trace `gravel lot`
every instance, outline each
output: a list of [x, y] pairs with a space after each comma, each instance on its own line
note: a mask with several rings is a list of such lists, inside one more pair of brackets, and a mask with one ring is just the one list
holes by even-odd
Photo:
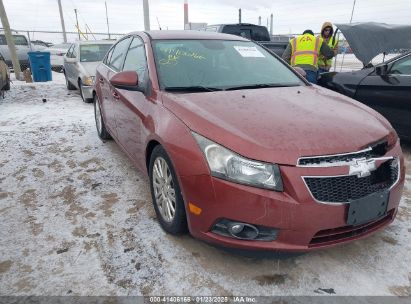
[[[135, 170], [125, 155], [113, 141], [100, 142], [95, 131], [92, 104], [83, 103], [78, 93], [66, 90], [62, 75], [53, 73], [54, 81], [47, 83], [27, 84], [15, 81], [5, 98], [0, 100], [0, 295], [311, 295], [326, 294], [347, 295], [411, 295], [411, 170], [407, 170], [406, 184], [397, 219], [388, 228], [366, 239], [338, 247], [284, 259], [274, 257], [254, 258], [239, 256], [210, 246], [189, 236], [175, 237], [165, 234], [157, 223], [149, 192], [149, 186], [144, 174]], [[403, 145], [408, 167], [411, 168], [411, 144]]]

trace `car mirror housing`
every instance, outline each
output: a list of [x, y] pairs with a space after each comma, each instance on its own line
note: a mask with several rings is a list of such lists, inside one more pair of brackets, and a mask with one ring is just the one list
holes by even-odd
[[387, 72], [388, 68], [386, 64], [382, 64], [384, 65], [377, 66], [375, 69], [376, 74], [380, 76], [383, 76], [387, 74]]
[[117, 73], [110, 78], [110, 83], [115, 87], [121, 89], [138, 91], [139, 90], [139, 79], [137, 72], [133, 71], [123, 71]]

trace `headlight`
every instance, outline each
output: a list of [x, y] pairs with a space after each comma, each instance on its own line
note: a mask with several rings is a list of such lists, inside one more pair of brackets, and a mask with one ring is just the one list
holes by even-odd
[[89, 86], [93, 85], [94, 79], [96, 77], [92, 76], [87, 76], [83, 77], [83, 81], [82, 79], [84, 85], [88, 85]]
[[278, 165], [274, 164], [261, 162], [253, 160], [247, 159], [208, 139], [196, 133], [192, 132], [193, 135], [205, 156], [209, 166], [212, 176], [238, 183], [257, 187], [279, 191], [283, 191], [283, 186], [280, 171]]

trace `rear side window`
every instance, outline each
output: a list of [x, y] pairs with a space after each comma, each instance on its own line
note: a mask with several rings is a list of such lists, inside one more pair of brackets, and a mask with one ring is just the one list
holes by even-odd
[[119, 71], [122, 69], [123, 62], [128, 49], [129, 45], [131, 41], [132, 37], [128, 37], [128, 38], [122, 40], [115, 45], [111, 55], [111, 57], [108, 63], [108, 65], [114, 69], [114, 70]]

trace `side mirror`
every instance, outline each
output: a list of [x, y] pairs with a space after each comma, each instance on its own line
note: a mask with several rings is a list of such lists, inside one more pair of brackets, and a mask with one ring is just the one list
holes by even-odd
[[76, 63], [77, 61], [77, 59], [75, 58], [66, 57], [64, 58], [65, 62], [70, 63]]
[[295, 71], [305, 78], [306, 78], [306, 72], [300, 67], [293, 67]]
[[384, 65], [377, 66], [375, 67], [375, 71], [377, 75], [382, 76], [383, 76], [387, 75], [388, 67], [386, 64], [382, 64]]
[[137, 72], [133, 71], [123, 71], [117, 73], [110, 78], [110, 84], [119, 89], [138, 91], [142, 90], [138, 87], [139, 82], [138, 80], [138, 76]]

